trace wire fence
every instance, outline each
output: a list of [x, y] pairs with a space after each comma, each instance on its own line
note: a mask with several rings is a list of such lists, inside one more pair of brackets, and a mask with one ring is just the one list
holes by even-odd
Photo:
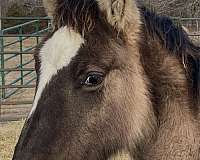
[[34, 66], [34, 57], [33, 57], [35, 49], [42, 39], [51, 29], [50, 21], [52, 21], [47, 17], [1, 17], [1, 20], [13, 21], [14, 20], [26, 20], [26, 22], [22, 24], [0, 30], [0, 90], [0, 96], [1, 100], [0, 102], [1, 116], [8, 113], [9, 107], [10, 109], [17, 108], [12, 105], [18, 106], [27, 105], [31, 106], [34, 94], [36, 76]]

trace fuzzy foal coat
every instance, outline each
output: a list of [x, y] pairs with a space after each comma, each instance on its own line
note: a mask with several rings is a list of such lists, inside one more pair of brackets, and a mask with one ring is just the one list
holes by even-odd
[[145, 159], [160, 160], [164, 159], [175, 160], [181, 159], [186, 160], [196, 160], [200, 158], [199, 152], [200, 142], [200, 132], [198, 115], [199, 111], [199, 68], [199, 49], [192, 45], [185, 33], [181, 28], [174, 25], [171, 20], [165, 17], [159, 17], [143, 8], [142, 13], [144, 19], [142, 32], [145, 33], [142, 42], [140, 49], [142, 56], [142, 62], [150, 83], [150, 90], [152, 94], [152, 99], [154, 111], [157, 119], [156, 139], [145, 154]]
[[[200, 156], [199, 87], [200, 74], [199, 70], [200, 66], [199, 57], [200, 49], [192, 44], [186, 34], [181, 27], [174, 25], [171, 20], [165, 17], [160, 17], [142, 7], [137, 7], [133, 0], [63, 0], [51, 1], [43, 0], [50, 15], [54, 17], [54, 26], [55, 30], [47, 40], [53, 36], [60, 27], [67, 26], [72, 28], [82, 35], [87, 43], [80, 50], [78, 54], [72, 61], [69, 66], [63, 69], [56, 74], [45, 89], [34, 114], [27, 120], [16, 148], [13, 160], [59, 160], [63, 159], [72, 160], [107, 160], [122, 159], [119, 154], [126, 154], [126, 159], [143, 160], [199, 160]], [[77, 79], [76, 75], [86, 68], [92, 70], [98, 67], [106, 72], [103, 89], [99, 92], [94, 92], [92, 100], [90, 94], [84, 90], [80, 92], [73, 89], [73, 84]], [[39, 71], [41, 61], [39, 50], [35, 56], [36, 62], [36, 67], [39, 83], [41, 74]], [[73, 131], [82, 128], [75, 135]], [[50, 115], [46, 118], [47, 111]], [[56, 144], [52, 142], [56, 139]]]

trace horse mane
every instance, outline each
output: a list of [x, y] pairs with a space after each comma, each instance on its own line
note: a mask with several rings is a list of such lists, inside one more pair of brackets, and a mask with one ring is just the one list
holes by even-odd
[[152, 38], [157, 38], [163, 46], [169, 50], [170, 51], [169, 53], [173, 54], [179, 57], [183, 64], [186, 70], [186, 74], [190, 77], [187, 77], [192, 80], [194, 94], [197, 99], [198, 103], [200, 102], [199, 97], [200, 99], [200, 47], [193, 44], [188, 36], [188, 35], [183, 29], [180, 24], [175, 24], [169, 17], [163, 16], [159, 16], [155, 13], [150, 11], [146, 8], [144, 7], [140, 7], [141, 14], [144, 22], [143, 22], [148, 33]]

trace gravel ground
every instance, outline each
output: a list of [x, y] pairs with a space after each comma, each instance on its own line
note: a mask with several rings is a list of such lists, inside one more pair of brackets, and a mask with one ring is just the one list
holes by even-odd
[[23, 119], [22, 121], [13, 122], [1, 123], [0, 124], [0, 160], [10, 160], [12, 159], [13, 151], [14, 153], [14, 148], [16, 144], [21, 131], [22, 127], [24, 123]]

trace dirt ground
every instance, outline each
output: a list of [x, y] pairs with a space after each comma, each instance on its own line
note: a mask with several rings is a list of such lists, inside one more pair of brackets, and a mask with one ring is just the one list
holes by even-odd
[[13, 122], [0, 123], [0, 160], [10, 160], [12, 159], [13, 151], [14, 153], [14, 148], [16, 144], [24, 122], [22, 119], [21, 121]]

